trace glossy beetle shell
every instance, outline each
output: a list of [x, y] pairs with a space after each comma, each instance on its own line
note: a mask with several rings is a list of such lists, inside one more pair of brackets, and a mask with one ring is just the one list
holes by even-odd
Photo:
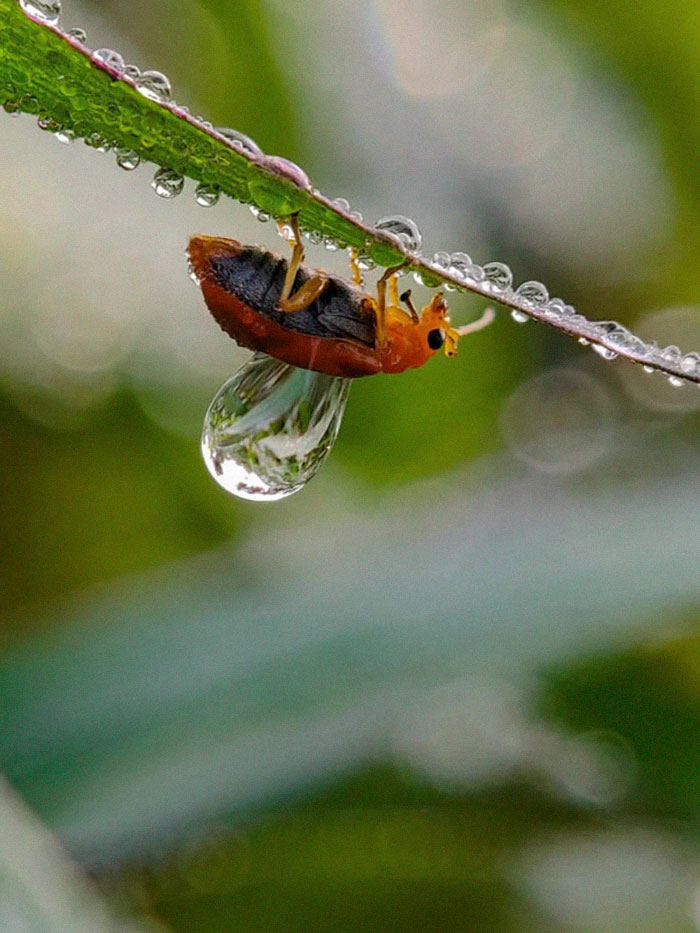
[[[285, 313], [277, 305], [288, 261], [258, 247], [245, 246], [232, 239], [197, 236], [190, 240], [188, 254], [209, 310], [222, 328], [242, 346], [270, 355], [292, 365], [340, 377], [358, 377], [382, 372], [382, 353], [375, 345], [375, 315], [372, 299], [358, 287], [339, 277], [327, 276], [327, 284], [318, 299], [305, 311]], [[295, 288], [314, 273], [302, 267], [297, 277]]]

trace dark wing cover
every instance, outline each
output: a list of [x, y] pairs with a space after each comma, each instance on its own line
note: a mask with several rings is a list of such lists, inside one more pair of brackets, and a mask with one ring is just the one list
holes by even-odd
[[[257, 247], [244, 246], [239, 251], [212, 257], [211, 269], [217, 283], [243, 303], [288, 329], [305, 335], [341, 339], [353, 339], [370, 347], [375, 345], [375, 317], [367, 314], [362, 292], [341, 279], [329, 277], [325, 287], [318, 299], [303, 311], [285, 313], [277, 306], [288, 266], [286, 260]], [[314, 274], [302, 267], [296, 277], [294, 291]]]

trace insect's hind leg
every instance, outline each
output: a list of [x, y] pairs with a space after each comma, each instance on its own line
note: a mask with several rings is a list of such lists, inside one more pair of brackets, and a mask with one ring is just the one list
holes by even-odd
[[353, 248], [351, 248], [349, 254], [349, 260], [354, 284], [364, 288], [364, 281], [361, 270], [359, 265], [357, 251]]
[[280, 309], [288, 313], [305, 310], [318, 298], [326, 284], [327, 278], [321, 274], [313, 276], [301, 285], [293, 295], [292, 292], [298, 271], [304, 260], [305, 252], [298, 224], [298, 217], [295, 213], [290, 219], [290, 224], [293, 234], [293, 247], [292, 256], [287, 271], [278, 302]]

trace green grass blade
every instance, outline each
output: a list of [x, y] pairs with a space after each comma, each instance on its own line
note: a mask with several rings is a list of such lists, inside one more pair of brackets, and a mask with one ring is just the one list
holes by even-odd
[[431, 288], [446, 284], [484, 297], [597, 347], [606, 358], [622, 357], [683, 380], [700, 383], [700, 354], [681, 354], [676, 347], [662, 349], [646, 343], [615, 322], [591, 322], [562, 301], [551, 298], [540, 283], [525, 283], [514, 290], [509, 282], [510, 274], [501, 264], [473, 265], [464, 270], [424, 257], [387, 232], [369, 226], [343, 202], [334, 202], [312, 188], [304, 172], [283, 159], [241, 151], [204, 121], [173, 102], [153, 101], [138, 91], [134, 81], [95, 58], [91, 51], [57, 27], [38, 22], [26, 15], [16, 0], [0, 0], [0, 102], [8, 111], [35, 114], [44, 128], [69, 132], [95, 146], [134, 151], [140, 158], [213, 188], [279, 218], [298, 212], [301, 228], [345, 248], [350, 247], [382, 267], [402, 264]]

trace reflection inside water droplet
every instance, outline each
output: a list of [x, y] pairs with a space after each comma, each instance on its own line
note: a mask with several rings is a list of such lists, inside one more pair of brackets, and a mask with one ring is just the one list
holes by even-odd
[[220, 190], [215, 187], [203, 184], [199, 184], [195, 191], [195, 198], [197, 203], [203, 207], [210, 207], [214, 206], [218, 203], [220, 196]]
[[214, 398], [205, 417], [202, 444], [203, 457], [211, 475], [227, 491], [241, 498], [257, 501], [272, 501], [284, 498], [300, 490], [314, 476], [329, 454], [338, 433], [348, 394], [350, 381], [296, 368], [263, 354], [256, 354], [221, 387]]
[[164, 168], [158, 170], [155, 175], [151, 184], [156, 194], [161, 198], [168, 199], [178, 196], [182, 192], [184, 185], [184, 178], [175, 172]]

